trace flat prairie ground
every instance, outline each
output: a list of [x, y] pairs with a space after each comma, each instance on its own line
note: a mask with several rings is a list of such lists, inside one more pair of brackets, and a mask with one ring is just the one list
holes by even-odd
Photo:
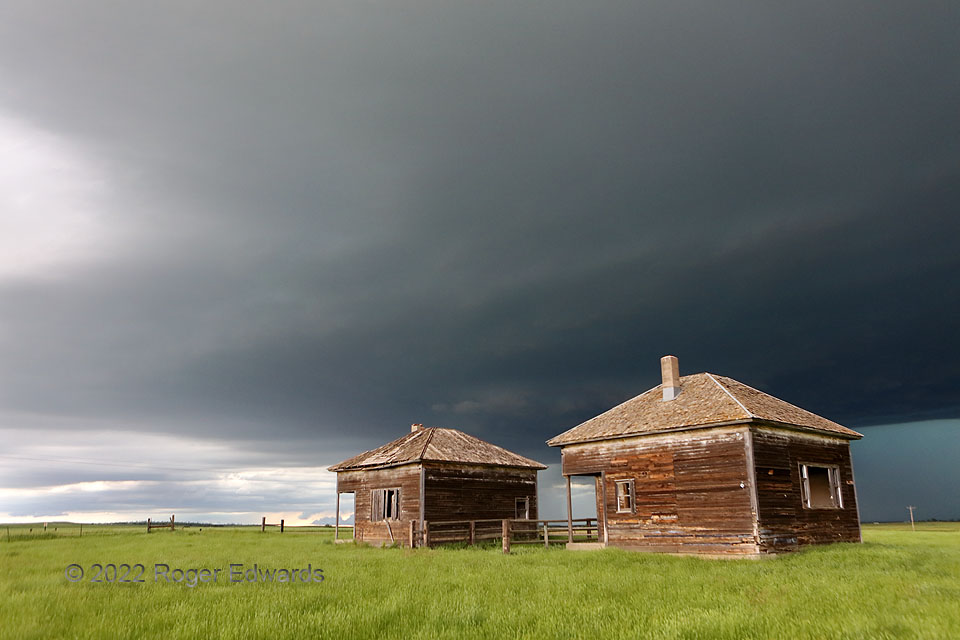
[[802, 639], [851, 638], [960, 638], [960, 523], [920, 523], [914, 533], [908, 525], [864, 525], [864, 544], [836, 544], [760, 560], [718, 560], [608, 550], [574, 552], [558, 547], [515, 546], [513, 554], [503, 555], [496, 546], [410, 550], [332, 543], [332, 529], [259, 532], [259, 527], [192, 528], [146, 533], [142, 527], [86, 526], [80, 538], [74, 525], [51, 525], [45, 535], [35, 526], [0, 526], [0, 638], [430, 638], [781, 638]]

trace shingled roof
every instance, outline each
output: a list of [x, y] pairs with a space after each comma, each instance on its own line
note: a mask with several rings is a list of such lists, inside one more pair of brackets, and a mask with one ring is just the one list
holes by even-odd
[[730, 378], [708, 373], [699, 373], [680, 377], [680, 391], [673, 400], [663, 400], [661, 390], [663, 385], [659, 385], [547, 441], [550, 446], [561, 446], [574, 443], [734, 423], [769, 423], [858, 440], [863, 435], [827, 419], [788, 403]]
[[507, 450], [455, 429], [443, 428], [421, 428], [376, 449], [362, 453], [328, 468], [329, 471], [389, 467], [425, 461], [546, 469], [545, 465]]

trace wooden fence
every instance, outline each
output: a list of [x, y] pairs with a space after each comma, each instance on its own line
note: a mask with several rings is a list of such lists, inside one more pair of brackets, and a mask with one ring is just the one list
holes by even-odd
[[[198, 532], [207, 530], [230, 529], [251, 530], [257, 525], [218, 524], [178, 521], [175, 516], [169, 520], [156, 521], [151, 518], [143, 521], [114, 523], [81, 523], [63, 522], [41, 523], [22, 523], [6, 525], [0, 525], [0, 542], [19, 540], [28, 538], [77, 537], [92, 535], [100, 536], [126, 534], [133, 531], [152, 533], [156, 529], [168, 530], [179, 532], [187, 530]], [[335, 528], [331, 525], [293, 525], [284, 523], [283, 531], [286, 535], [333, 534]], [[352, 542], [352, 526], [340, 525], [339, 530], [340, 536], [349, 535]], [[280, 530], [280, 524], [267, 523], [262, 519], [261, 532], [268, 526]]]
[[[83, 536], [83, 523], [59, 523], [53, 526], [48, 531], [48, 523], [43, 523], [42, 528], [38, 526], [36, 532], [34, 532], [34, 527], [22, 525], [13, 525], [15, 530], [14, 534], [18, 539], [30, 536], [48, 536], [65, 537], [72, 536], [75, 530], [78, 538]], [[7, 542], [11, 540], [11, 525], [5, 526]]]
[[284, 519], [281, 519], [279, 523], [267, 523], [264, 515], [261, 522], [261, 532], [264, 532], [267, 526], [274, 526], [279, 527], [281, 533], [283, 533], [285, 526]]
[[465, 542], [472, 545], [479, 541], [499, 539], [502, 534], [501, 519], [486, 519], [484, 520], [445, 521], [425, 521], [423, 529], [418, 540], [416, 531], [417, 521], [411, 521], [411, 538], [414, 542], [410, 546], [421, 546], [420, 542], [422, 541], [422, 546], [429, 546], [448, 543]]
[[599, 542], [599, 532], [597, 520], [592, 518], [569, 520], [537, 520], [538, 532], [538, 540], [543, 542], [546, 547], [551, 543], [586, 542]]
[[150, 518], [147, 519], [147, 534], [153, 529], [168, 528], [172, 531], [176, 530], [175, 529], [175, 516], [171, 515], [169, 523], [159, 524], [152, 523]]
[[562, 520], [488, 519], [484, 520], [424, 521], [422, 531], [418, 531], [418, 523], [411, 520], [408, 533], [408, 546], [413, 547], [465, 542], [470, 545], [486, 540], [502, 540], [504, 552], [508, 553], [511, 544], [543, 544], [546, 548], [552, 543], [564, 543], [577, 541], [594, 542], [600, 541], [596, 519], [589, 518], [570, 521]]
[[351, 536], [349, 540], [352, 541], [352, 533], [353, 529], [352, 525], [341, 525], [335, 528], [333, 525], [313, 524], [286, 524], [284, 518], [276, 523], [267, 522], [266, 515], [261, 518], [260, 530], [262, 534], [266, 532], [268, 527], [272, 527], [279, 529], [279, 533], [297, 533], [302, 534], [328, 532], [334, 532], [334, 539], [341, 538], [340, 541], [348, 541], [340, 537], [348, 530]]

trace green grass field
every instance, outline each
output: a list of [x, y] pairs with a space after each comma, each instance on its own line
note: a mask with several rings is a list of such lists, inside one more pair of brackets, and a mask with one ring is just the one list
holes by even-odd
[[[217, 638], [588, 638], [960, 638], [960, 523], [921, 523], [914, 534], [908, 525], [865, 525], [863, 545], [839, 544], [763, 560], [713, 560], [606, 550], [577, 552], [520, 545], [507, 557], [493, 547], [419, 550], [381, 549], [332, 542], [331, 529], [258, 532], [260, 528], [192, 528], [146, 534], [141, 527], [85, 526], [82, 538], [64, 524], [45, 534], [21, 525], [0, 528], [0, 637], [5, 638]], [[322, 568], [322, 583], [229, 582], [229, 564], [271, 569]], [[195, 587], [153, 580], [157, 562], [181, 569], [221, 569], [217, 582], [200, 583]], [[144, 564], [143, 583], [92, 582], [94, 564]], [[86, 571], [82, 582], [68, 582], [64, 570], [74, 562]]]

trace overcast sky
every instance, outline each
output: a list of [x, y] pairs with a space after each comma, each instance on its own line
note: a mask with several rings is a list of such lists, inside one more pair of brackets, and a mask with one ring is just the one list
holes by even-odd
[[[709, 371], [735, 378], [865, 433], [854, 449], [864, 519], [901, 519], [909, 500], [927, 517], [960, 518], [956, 465], [960, 427], [960, 250], [960, 7], [954, 2], [522, 2], [167, 2], [159, 5], [29, 1], [0, 4], [0, 491], [0, 520], [161, 517], [253, 522], [270, 512], [303, 522], [331, 519], [334, 478], [323, 467], [400, 436], [415, 422], [461, 429], [551, 465], [560, 459], [543, 441], [658, 383], [660, 355], [677, 354], [682, 373]], [[553, 467], [540, 483], [547, 494], [560, 478]]]

